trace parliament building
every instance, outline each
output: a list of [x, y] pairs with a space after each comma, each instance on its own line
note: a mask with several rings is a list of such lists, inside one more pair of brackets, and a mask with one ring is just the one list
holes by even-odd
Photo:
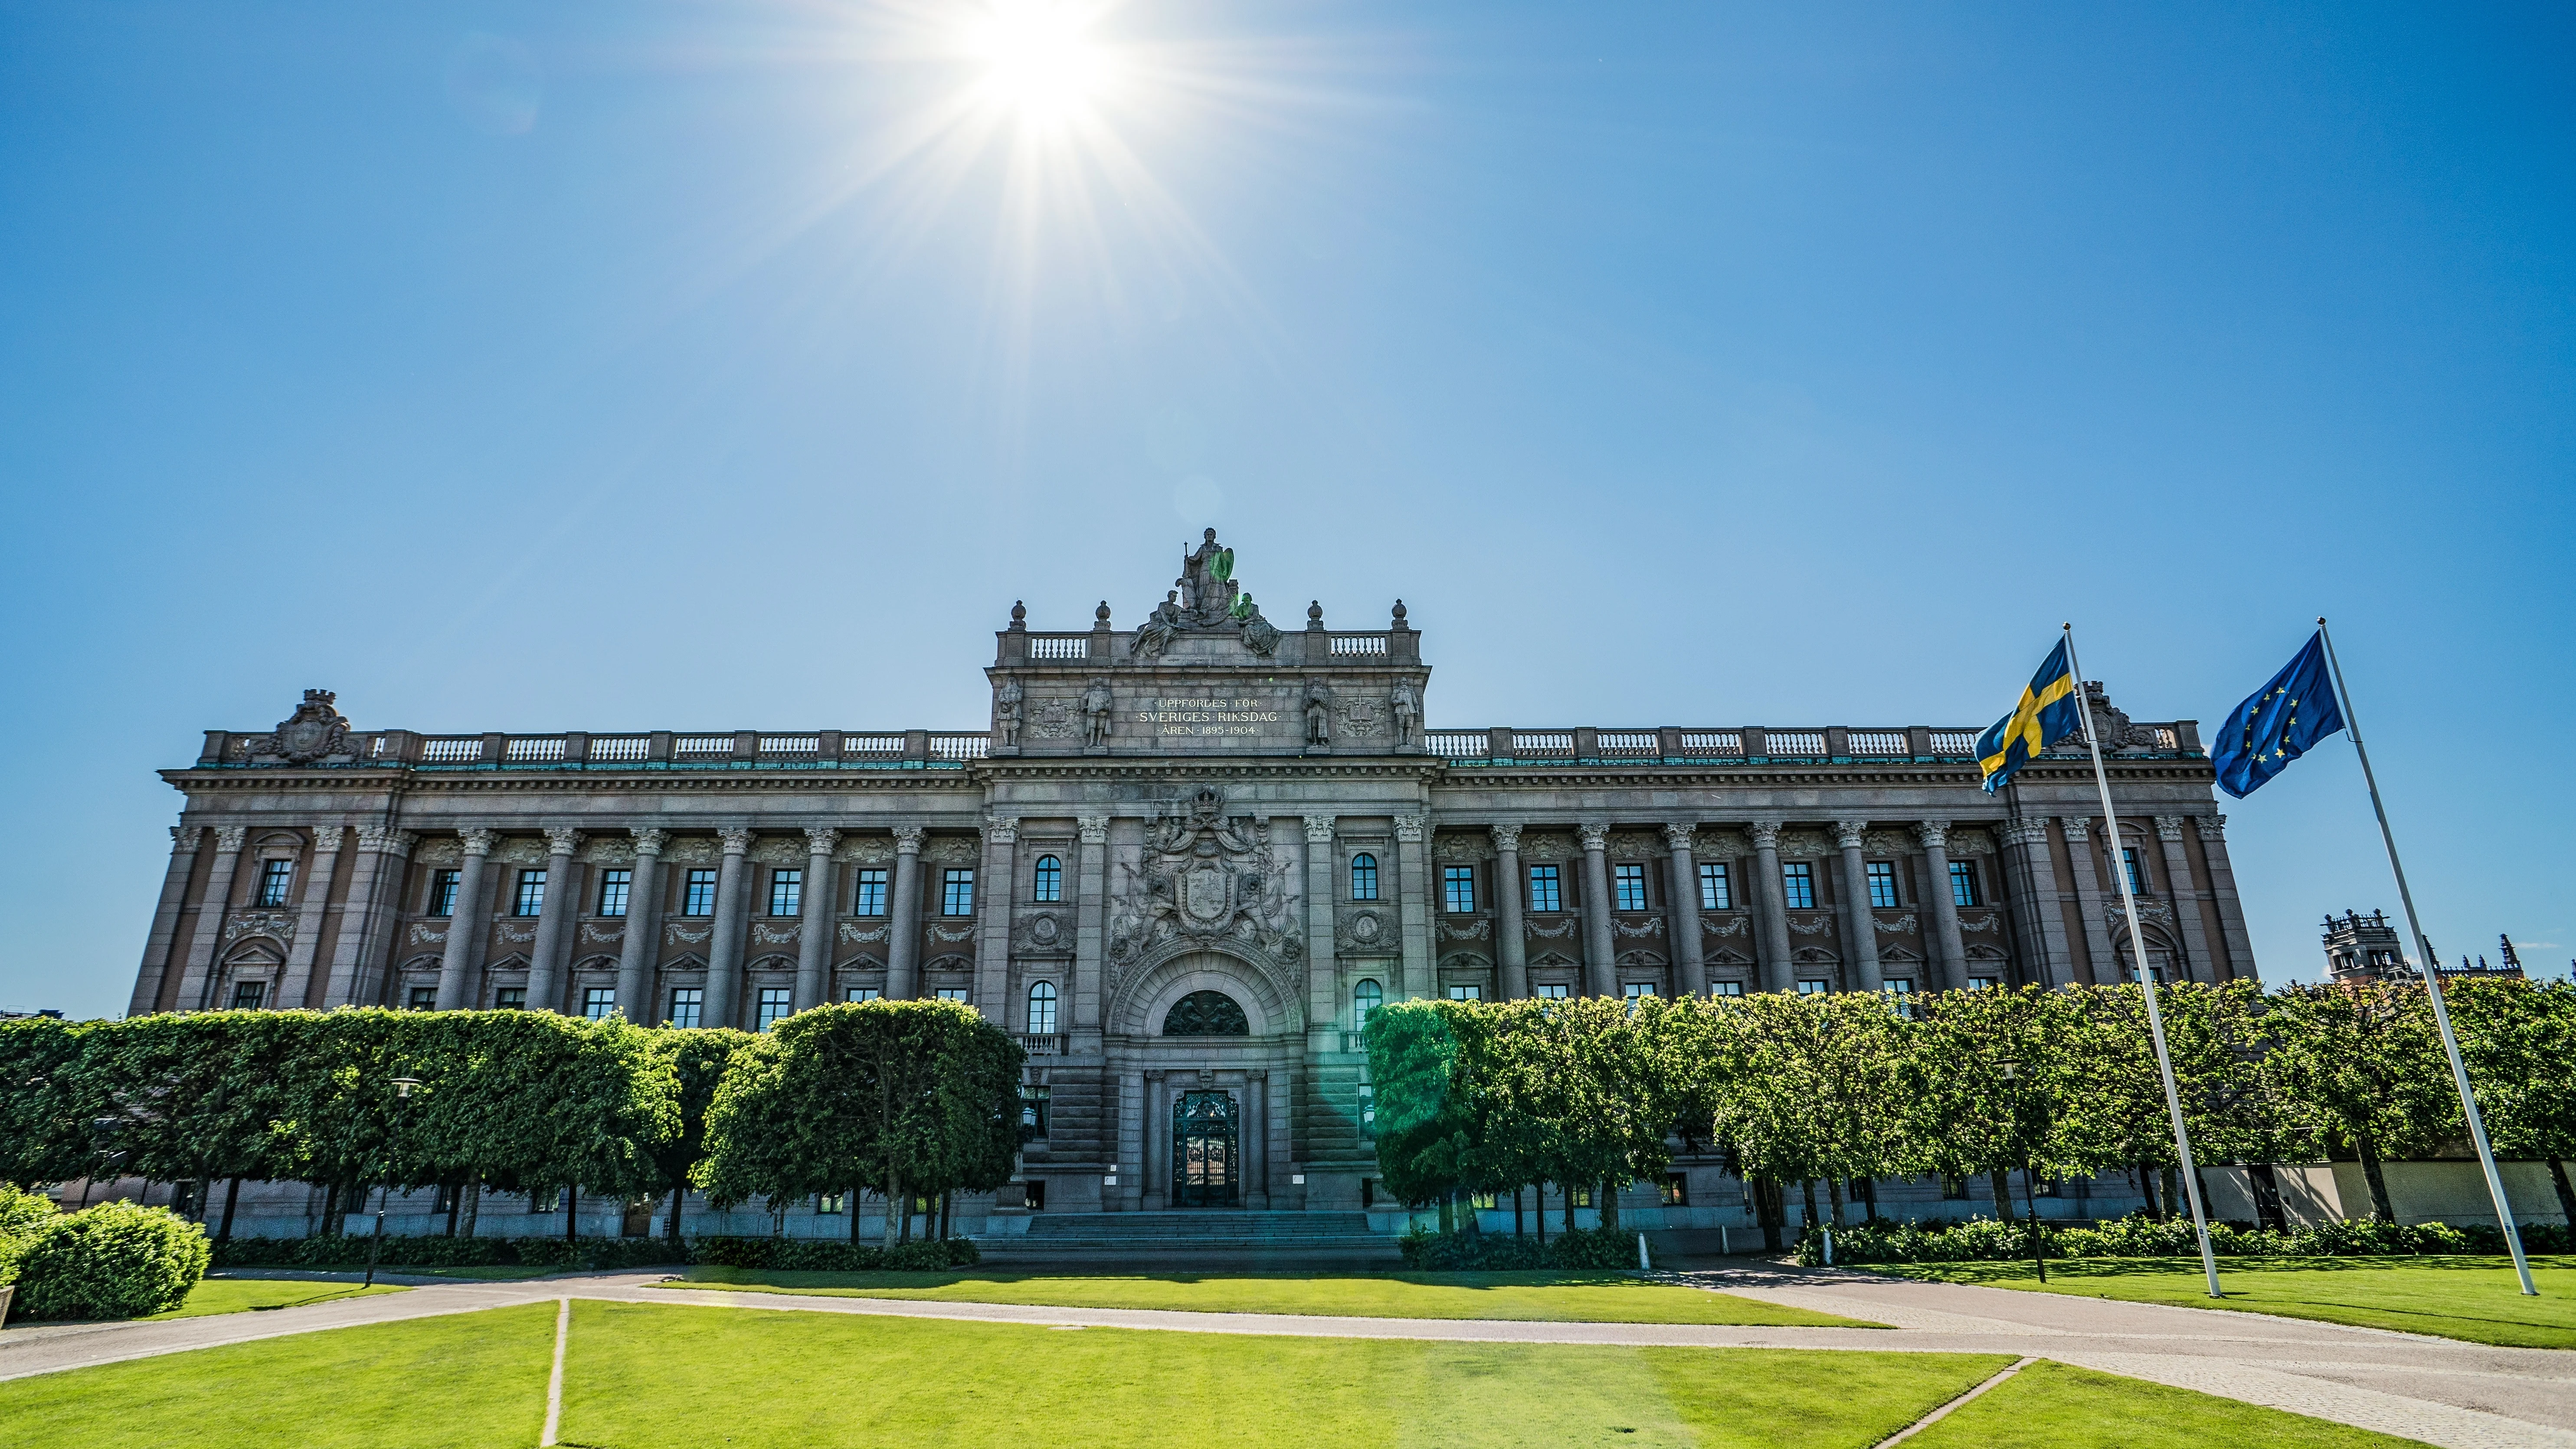
[[[2207, 760], [2193, 722], [2135, 723], [2088, 683], [2121, 819], [2112, 839], [2080, 744], [2051, 749], [1993, 797], [1981, 791], [1971, 726], [1432, 727], [1432, 669], [1401, 601], [1375, 629], [1331, 628], [1318, 605], [1284, 627], [1263, 617], [1210, 529], [1162, 600], [1124, 629], [1104, 601], [1086, 629], [1035, 631], [1015, 605], [988, 667], [992, 718], [971, 732], [889, 728], [445, 734], [354, 727], [318, 689], [274, 728], [208, 731], [195, 762], [162, 774], [186, 799], [130, 1011], [281, 1007], [518, 1008], [756, 1030], [826, 1001], [937, 996], [966, 1001], [1026, 1045], [1033, 1140], [1002, 1206], [1054, 1213], [1221, 1207], [1347, 1211], [1377, 1205], [1361, 1022], [1398, 999], [1966, 989], [1993, 983], [2113, 982], [2133, 969], [2114, 870], [2128, 873], [2157, 977], [2212, 982], [2255, 975]], [[1696, 1158], [1638, 1205], [1678, 1205], [1741, 1190]]]

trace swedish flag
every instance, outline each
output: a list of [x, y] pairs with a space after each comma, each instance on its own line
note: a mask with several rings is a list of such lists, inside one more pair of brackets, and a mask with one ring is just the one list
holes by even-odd
[[1980, 735], [1975, 746], [1987, 793], [1997, 790], [2051, 742], [2082, 730], [2079, 697], [2068, 659], [2068, 644], [2062, 638], [2025, 690], [2012, 712]]

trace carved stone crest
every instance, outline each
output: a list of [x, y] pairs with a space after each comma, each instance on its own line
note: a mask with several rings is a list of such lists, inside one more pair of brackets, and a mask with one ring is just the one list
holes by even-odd
[[346, 753], [347, 720], [336, 711], [334, 692], [308, 688], [293, 715], [278, 725], [274, 737], [275, 753], [294, 765], [308, 764], [332, 755]]

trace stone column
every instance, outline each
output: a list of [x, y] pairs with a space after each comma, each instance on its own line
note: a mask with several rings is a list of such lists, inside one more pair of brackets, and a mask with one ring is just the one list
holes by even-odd
[[551, 827], [545, 831], [548, 847], [546, 887], [531, 952], [526, 1004], [532, 1011], [559, 1012], [563, 985], [579, 909], [576, 857], [584, 837], [571, 827]]
[[799, 958], [793, 1006], [798, 1012], [823, 1004], [829, 987], [835, 900], [831, 878], [832, 858], [840, 833], [832, 828], [810, 827], [805, 830], [810, 845], [800, 901]]
[[353, 868], [347, 908], [357, 916], [355, 924], [345, 919], [335, 946], [322, 1005], [324, 1009], [366, 1004], [376, 998], [361, 979], [368, 970], [381, 970], [389, 963], [391, 934], [398, 927], [404, 875], [403, 864], [418, 837], [411, 832], [375, 826], [359, 826], [357, 832], [359, 854]]
[[473, 985], [472, 974], [480, 966], [481, 946], [490, 928], [484, 896], [486, 868], [497, 835], [490, 829], [472, 828], [460, 831], [464, 853], [454, 905], [444, 946], [435, 997], [436, 1010], [449, 1011], [464, 1008]]
[[1239, 1149], [1244, 1160], [1245, 1204], [1248, 1210], [1268, 1210], [1271, 1175], [1269, 1156], [1270, 1139], [1265, 1070], [1255, 1069], [1246, 1072], [1243, 1120], [1244, 1141]]
[[2209, 949], [2200, 906], [2199, 892], [2195, 888], [2183, 840], [2184, 817], [2156, 816], [2153, 821], [2159, 838], [2168, 881], [2167, 895], [2181, 934], [2183, 949], [2189, 958], [2184, 967], [2190, 979], [2213, 984], [2219, 979]]
[[1078, 878], [1076, 945], [1073, 989], [1069, 1006], [1074, 1029], [1094, 1035], [1090, 1049], [1097, 1049], [1096, 1038], [1102, 1027], [1101, 1004], [1108, 895], [1106, 886], [1109, 815], [1078, 816]]
[[1764, 990], [1779, 992], [1795, 990], [1795, 978], [1786, 920], [1778, 841], [1783, 822], [1775, 819], [1750, 821], [1747, 828], [1756, 850], [1755, 887], [1756, 930], [1762, 959], [1759, 964]]
[[661, 853], [668, 840], [668, 832], [658, 828], [631, 828], [636, 854], [632, 871], [625, 928], [621, 948], [616, 994], [617, 1007], [632, 1021], [645, 1022], [652, 1019], [645, 1001], [653, 989], [661, 942], [663, 892], [660, 879]]
[[247, 841], [246, 827], [230, 826], [215, 828], [216, 852], [198, 908], [177, 999], [177, 1010], [205, 1010], [207, 995], [212, 990], [213, 958], [220, 944], [222, 928], [229, 911], [234, 880]]
[[308, 861], [303, 897], [299, 907], [295, 938], [290, 950], [274, 1007], [278, 1009], [304, 1008], [311, 988], [338, 857], [348, 830], [341, 825], [315, 827], [313, 849]]
[[744, 986], [745, 933], [750, 873], [747, 867], [747, 853], [754, 842], [755, 832], [746, 826], [737, 826], [718, 829], [721, 852], [715, 916], [710, 936], [706, 995], [701, 1020], [707, 1027], [739, 1027]]
[[2072, 871], [2092, 979], [2097, 985], [2121, 980], [2117, 967], [2118, 958], [2111, 945], [2101, 883], [2095, 866], [2099, 857], [2090, 840], [2090, 819], [2086, 817], [2062, 817], [2059, 822], [2068, 842]]
[[1946, 834], [1951, 822], [1944, 820], [1919, 821], [1912, 829], [1925, 852], [1930, 885], [1927, 899], [1933, 924], [1932, 941], [1940, 957], [1937, 965], [1943, 990], [1965, 990], [1967, 985], [1966, 958], [1947, 857]]
[[1401, 922], [1402, 994], [1405, 999], [1423, 999], [1437, 994], [1430, 921], [1426, 847], [1427, 817], [1420, 815], [1399, 815], [1394, 818], [1399, 866], [1399, 917]]
[[1700, 912], [1700, 895], [1695, 856], [1695, 825], [1684, 823], [1664, 825], [1672, 872], [1670, 919], [1674, 934], [1672, 946], [1677, 988], [1683, 995], [1706, 995], [1707, 983]]
[[1606, 858], [1606, 823], [1579, 823], [1576, 830], [1584, 853], [1583, 875], [1584, 993], [1614, 998], [1620, 994], [1614, 960], [1615, 940]]
[[200, 850], [203, 828], [195, 825], [170, 826], [172, 853], [127, 1015], [132, 1018], [156, 1011], [162, 986], [172, 968], [177, 925], [185, 900], [186, 888]]
[[1857, 990], [1873, 992], [1883, 989], [1883, 976], [1877, 951], [1874, 911], [1868, 896], [1864, 851], [1866, 820], [1835, 821], [1836, 836], [1841, 851], [1844, 923], [1851, 952], [1852, 982]]
[[1523, 916], [1523, 877], [1518, 851], [1521, 824], [1497, 824], [1490, 827], [1497, 854], [1494, 885], [1496, 914], [1496, 952], [1499, 990], [1505, 999], [1524, 999], [1530, 995]]
[[1006, 1030], [1012, 1030], [1010, 952], [1012, 915], [1016, 892], [1016, 844], [1018, 817], [990, 816], [983, 831], [984, 853], [977, 888], [978, 940], [976, 944], [976, 1008], [985, 1019]]
[[2024, 948], [2037, 952], [2038, 959], [2030, 963], [2032, 979], [2038, 984], [2053, 987], [2073, 982], [2073, 970], [2054, 867], [2053, 853], [2044, 816], [2011, 822], [2003, 829], [2009, 856], [2019, 880], [2014, 895]]
[[894, 829], [898, 855], [892, 877], [886, 999], [907, 1001], [917, 995], [922, 908], [919, 858], [925, 832], [921, 826], [899, 826]]
[[1305, 840], [1305, 895], [1310, 1007], [1310, 1036], [1321, 1033], [1321, 1050], [1340, 1051], [1339, 1032], [1346, 1026], [1339, 1014], [1340, 994], [1336, 934], [1337, 873], [1332, 850], [1336, 817], [1329, 815], [1303, 816]]
[[2224, 815], [2195, 817], [2195, 825], [2200, 836], [2227, 955], [2227, 978], [2257, 979], [2257, 970], [2223, 835]]

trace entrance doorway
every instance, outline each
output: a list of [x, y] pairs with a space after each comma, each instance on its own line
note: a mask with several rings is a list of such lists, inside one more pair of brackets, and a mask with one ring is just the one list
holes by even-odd
[[1186, 1092], [1175, 1105], [1172, 1201], [1175, 1207], [1232, 1207], [1239, 1201], [1238, 1105], [1232, 1093], [1223, 1091]]

